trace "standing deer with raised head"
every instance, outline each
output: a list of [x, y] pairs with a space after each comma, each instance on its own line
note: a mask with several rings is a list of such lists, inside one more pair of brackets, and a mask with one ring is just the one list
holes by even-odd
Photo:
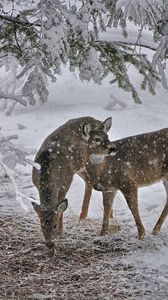
[[70, 120], [50, 134], [44, 141], [37, 154], [35, 160], [40, 166], [40, 171], [33, 167], [32, 181], [39, 191], [40, 201], [40, 205], [34, 202], [32, 204], [40, 219], [42, 232], [47, 246], [50, 250], [54, 248], [54, 238], [61, 233], [63, 228], [63, 223], [62, 219], [63, 213], [67, 207], [68, 203], [65, 197], [71, 184], [74, 174], [79, 172], [85, 169], [87, 161], [89, 160], [90, 155], [96, 154], [97, 155], [109, 155], [113, 150], [110, 142], [107, 133], [111, 127], [111, 117], [102, 122], [91, 117], [84, 117]]
[[[168, 214], [168, 129], [162, 129], [157, 131], [148, 133], [141, 134], [112, 142], [113, 148], [117, 149], [114, 157], [105, 157], [103, 161], [99, 164], [95, 164], [91, 159], [87, 167], [87, 176], [85, 180], [86, 184], [85, 193], [82, 209], [80, 216], [81, 219], [86, 217], [87, 215], [92, 188], [103, 192], [104, 217], [101, 232], [102, 235], [107, 234], [109, 229], [109, 219], [110, 217], [112, 204], [117, 190], [121, 191], [125, 198], [134, 218], [138, 231], [138, 238], [142, 240], [145, 234], [145, 230], [140, 217], [138, 207], [138, 187], [152, 184], [160, 180], [162, 180], [166, 191], [167, 197], [165, 206], [152, 232], [155, 236], [160, 230], [162, 225]], [[80, 175], [84, 180], [85, 176], [85, 172]]]

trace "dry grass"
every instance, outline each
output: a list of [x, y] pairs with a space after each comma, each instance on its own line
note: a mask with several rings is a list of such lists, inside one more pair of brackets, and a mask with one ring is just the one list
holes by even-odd
[[[66, 300], [85, 299], [89, 300], [108, 299], [152, 299], [151, 293], [150, 280], [146, 281], [147, 275], [141, 274], [131, 265], [122, 263], [124, 256], [132, 249], [133, 245], [130, 241], [125, 242], [125, 238], [121, 234], [103, 238], [99, 238], [97, 234], [100, 226], [97, 224], [82, 223], [74, 222], [74, 220], [65, 220], [65, 232], [59, 241], [59, 251], [51, 258], [48, 257], [45, 246], [42, 241], [38, 220], [35, 217], [32, 219], [15, 216], [1, 216], [0, 225], [0, 299], [6, 300], [13, 299], [49, 299]], [[141, 243], [137, 243], [134, 247], [134, 251], [141, 247]], [[156, 297], [154, 299], [162, 299]]]

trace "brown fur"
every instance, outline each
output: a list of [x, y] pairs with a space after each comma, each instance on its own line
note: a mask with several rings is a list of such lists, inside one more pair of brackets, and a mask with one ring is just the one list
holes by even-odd
[[73, 179], [73, 175], [84, 170], [87, 162], [90, 155], [94, 153], [96, 154], [107, 155], [111, 152], [111, 144], [108, 139], [107, 132], [111, 126], [111, 118], [109, 118], [103, 122], [90, 117], [85, 117], [81, 118], [70, 120], [50, 134], [44, 141], [36, 155], [35, 162], [39, 164], [41, 168], [40, 171], [33, 167], [32, 179], [39, 192], [40, 200], [40, 205], [32, 203], [34, 208], [38, 214], [41, 224], [41, 228], [46, 242], [49, 247], [52, 247], [55, 236], [60, 234], [62, 230], [62, 213], [67, 207], [67, 201], [65, 197]]
[[[168, 129], [162, 129], [157, 131], [138, 135], [118, 140], [112, 143], [118, 153], [113, 157], [106, 157], [102, 163], [95, 165], [90, 162], [87, 168], [87, 176], [85, 192], [82, 209], [80, 216], [81, 219], [86, 217], [87, 215], [92, 188], [94, 188], [103, 192], [103, 196], [104, 214], [101, 234], [105, 234], [108, 233], [109, 227], [109, 219], [111, 212], [112, 203], [117, 190], [120, 190], [124, 196], [133, 215], [138, 231], [139, 240], [143, 238], [145, 234], [145, 230], [140, 217], [138, 209], [138, 202], [137, 197], [138, 191], [138, 187], [152, 184], [162, 179], [167, 194], [167, 198], [165, 206], [159, 219], [153, 229], [152, 233], [156, 234], [159, 232], [162, 225], [168, 214]], [[82, 173], [83, 180], [86, 173]]]

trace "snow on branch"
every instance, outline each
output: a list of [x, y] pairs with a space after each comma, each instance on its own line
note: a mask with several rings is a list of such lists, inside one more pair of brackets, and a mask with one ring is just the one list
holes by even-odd
[[40, 24], [36, 22], [32, 23], [30, 22], [26, 22], [22, 20], [19, 20], [16, 16], [16, 18], [11, 17], [11, 16], [9, 17], [5, 15], [0, 14], [0, 19], [5, 20], [9, 22], [11, 22], [15, 24], [15, 23], [26, 27], [30, 27], [34, 26], [41, 27], [41, 24]]
[[115, 43], [113, 44], [119, 44], [117, 45], [122, 44], [124, 44], [130, 46], [135, 46], [143, 48], [146, 48], [153, 51], [156, 51], [156, 46], [149, 44], [141, 42], [136, 45], [136, 43], [128, 40], [127, 38], [127, 41], [114, 41], [116, 40], [112, 41]]
[[[8, 85], [8, 80], [3, 80], [1, 89], [4, 94], [0, 93], [0, 98], [11, 99], [15, 101], [6, 112], [9, 115], [17, 102], [26, 106], [25, 98], [30, 105], [35, 105], [40, 102], [43, 103], [47, 102], [49, 92], [48, 87], [48, 78], [55, 82], [58, 75], [62, 75], [62, 66], [66, 64], [70, 66], [70, 71], [78, 70], [80, 79], [89, 81], [92, 80], [98, 84], [101, 84], [104, 78], [110, 75], [115, 78], [119, 87], [126, 91], [131, 91], [134, 101], [140, 103], [141, 101], [128, 73], [127, 64], [133, 65], [138, 71], [144, 75], [146, 84], [141, 84], [142, 88], [148, 87], [150, 91], [154, 94], [156, 78], [160, 78], [164, 87], [167, 87], [163, 61], [167, 61], [167, 43], [163, 45], [165, 51], [162, 52], [162, 58], [156, 59], [159, 53], [158, 44], [162, 47], [162, 42], [161, 38], [168, 36], [168, 0], [163, 1], [155, 0], [126, 0], [104, 1], [100, 0], [78, 1], [72, 1], [49, 0], [45, 6], [43, 1], [22, 1], [12, 1], [12, 6], [6, 6], [6, 1], [1, 6], [0, 17], [2, 36], [0, 47], [1, 54], [0, 63], [0, 67], [4, 67], [6, 72], [11, 70], [11, 80]], [[144, 48], [148, 48], [157, 53], [153, 58], [154, 71], [151, 65], [136, 55], [136, 52], [146, 55]], [[110, 51], [101, 47], [96, 45], [99, 40], [104, 41], [104, 36], [109, 35], [111, 46]], [[149, 29], [151, 39], [147, 33], [147, 39], [142, 40], [144, 29]], [[110, 28], [118, 29], [118, 41], [116, 34], [111, 34]], [[131, 35], [128, 35], [129, 31], [128, 21], [135, 25], [130, 31]], [[139, 32], [136, 41], [134, 31], [135, 27]], [[15, 90], [17, 94], [22, 94], [22, 96], [15, 96]], [[152, 84], [148, 81], [152, 77]], [[112, 85], [115, 80], [111, 80]]]
[[4, 92], [0, 91], [0, 99], [10, 99], [20, 103], [21, 104], [25, 106], [27, 106], [27, 104], [26, 100], [23, 99], [22, 96], [17, 95], [19, 96], [17, 96], [13, 94], [5, 94]]
[[13, 143], [13, 140], [19, 139], [17, 135], [1, 136], [0, 134], [0, 164], [3, 169], [8, 177], [13, 186], [16, 200], [17, 200], [24, 209], [27, 210], [27, 206], [22, 202], [23, 198], [29, 199], [28, 198], [28, 197], [20, 192], [18, 186], [16, 179], [17, 175], [17, 171], [16, 169], [17, 165], [21, 165], [25, 166], [28, 164], [34, 165], [33, 161], [32, 161], [26, 157], [29, 156], [35, 153], [35, 149], [27, 148], [24, 147], [20, 145]]
[[[159, 45], [153, 57], [152, 62], [153, 69], [156, 70], [157, 67], [159, 72], [159, 73], [161, 77], [162, 84], [165, 89], [168, 89], [167, 79], [166, 78], [164, 70], [165, 68], [164, 62], [165, 62], [166, 57], [168, 49], [168, 36], [163, 36], [165, 37], [162, 37]], [[154, 86], [156, 84], [156, 80], [154, 80], [153, 82]]]

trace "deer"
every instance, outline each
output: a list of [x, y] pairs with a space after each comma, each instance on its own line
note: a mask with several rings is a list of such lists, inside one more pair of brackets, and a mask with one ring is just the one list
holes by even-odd
[[[65, 198], [73, 179], [73, 175], [85, 170], [87, 162], [92, 154], [97, 155], [101, 159], [110, 154], [114, 151], [106, 133], [110, 130], [112, 123], [112, 118], [110, 117], [103, 122], [89, 116], [69, 120], [50, 134], [44, 141], [41, 146], [36, 155], [32, 172], [32, 180], [39, 193], [40, 203], [32, 202], [33, 207], [40, 219], [41, 229], [47, 248], [53, 252], [55, 245], [55, 238], [61, 234], [63, 230], [63, 213], [66, 209], [68, 205], [68, 200]], [[36, 168], [38, 164], [41, 168]]]
[[120, 190], [124, 196], [133, 216], [138, 232], [138, 237], [141, 241], [145, 235], [145, 229], [142, 223], [138, 208], [138, 188], [142, 186], [154, 184], [156, 182], [162, 180], [166, 193], [166, 203], [160, 216], [152, 231], [153, 236], [154, 235], [158, 234], [168, 214], [168, 129], [164, 128], [157, 131], [135, 135], [112, 142], [113, 147], [116, 151], [115, 156], [110, 156], [104, 157], [103, 161], [97, 164], [93, 159], [93, 157], [90, 158], [86, 171], [81, 173], [80, 175], [86, 183], [84, 196], [80, 219], [86, 218], [87, 216], [92, 189], [102, 191], [104, 211], [103, 220], [101, 231], [101, 235], [106, 235], [109, 231], [109, 220], [112, 213], [112, 206], [115, 196], [117, 190]]

